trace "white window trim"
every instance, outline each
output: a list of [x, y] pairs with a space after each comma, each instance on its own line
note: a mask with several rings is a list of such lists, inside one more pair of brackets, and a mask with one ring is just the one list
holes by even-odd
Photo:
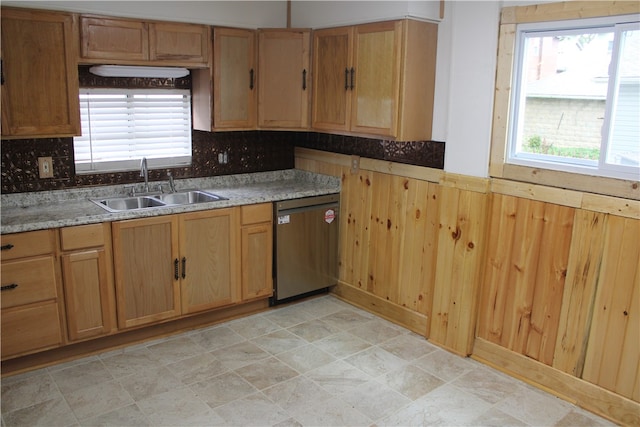
[[491, 177], [526, 183], [574, 190], [631, 199], [640, 200], [640, 190], [639, 177], [635, 179], [625, 179], [586, 175], [548, 169], [540, 166], [534, 167], [507, 163], [507, 142], [511, 93], [511, 89], [515, 44], [515, 36], [517, 24], [628, 15], [640, 14], [640, 2], [606, 2], [572, 1], [561, 3], [548, 3], [525, 6], [511, 6], [502, 9], [499, 33], [498, 50], [492, 131], [490, 153], [489, 173]]

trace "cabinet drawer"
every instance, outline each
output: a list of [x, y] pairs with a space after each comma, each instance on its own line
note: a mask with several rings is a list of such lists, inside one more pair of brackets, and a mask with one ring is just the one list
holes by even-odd
[[43, 257], [1, 263], [1, 283], [2, 287], [11, 287], [1, 291], [1, 308], [6, 308], [57, 298], [56, 286], [54, 256], [45, 256]]
[[148, 47], [148, 29], [145, 23], [133, 20], [112, 19], [101, 17], [83, 17], [81, 19], [81, 57], [95, 59], [138, 60], [148, 60], [149, 56]]
[[1, 236], [1, 245], [2, 249], [1, 253], [2, 261], [7, 260], [44, 254], [52, 253], [54, 249], [53, 229], [4, 235]]
[[93, 247], [104, 246], [104, 239], [103, 224], [90, 224], [92, 225], [87, 225], [63, 228], [60, 230], [61, 244], [61, 248], [66, 251]]
[[57, 303], [49, 302], [41, 305], [11, 310], [3, 311], [1, 317], [1, 352], [2, 358], [56, 346], [62, 343], [60, 323]]
[[242, 225], [253, 224], [263, 222], [272, 222], [272, 203], [264, 203], [262, 204], [247, 205], [241, 207], [241, 215]]

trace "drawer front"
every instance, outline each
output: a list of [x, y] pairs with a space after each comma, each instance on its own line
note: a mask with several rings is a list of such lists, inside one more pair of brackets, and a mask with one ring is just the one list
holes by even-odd
[[246, 205], [241, 207], [241, 211], [242, 225], [252, 224], [264, 222], [272, 222], [272, 203], [264, 203], [262, 204]]
[[105, 241], [103, 224], [93, 224], [89, 225], [62, 228], [60, 231], [61, 243], [62, 250], [68, 251], [71, 250], [80, 249], [103, 246]]
[[1, 354], [3, 358], [57, 346], [62, 343], [62, 337], [57, 303], [50, 302], [37, 306], [33, 306], [22, 309], [3, 311], [1, 317]]
[[1, 296], [1, 308], [6, 308], [48, 300], [55, 299], [57, 295], [56, 287], [55, 260], [54, 256], [46, 256], [42, 257], [1, 263], [1, 283], [2, 287]]
[[53, 253], [55, 242], [53, 234], [55, 230], [41, 230], [30, 232], [2, 235], [0, 240], [1, 242], [1, 250], [0, 255], [3, 261], [13, 259], [39, 255]]

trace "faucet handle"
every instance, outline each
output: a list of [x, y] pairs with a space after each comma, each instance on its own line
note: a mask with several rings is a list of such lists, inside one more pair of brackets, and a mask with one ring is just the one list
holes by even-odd
[[125, 191], [129, 196], [134, 197], [135, 197], [136, 193], [136, 186], [134, 185], [125, 185], [124, 187]]

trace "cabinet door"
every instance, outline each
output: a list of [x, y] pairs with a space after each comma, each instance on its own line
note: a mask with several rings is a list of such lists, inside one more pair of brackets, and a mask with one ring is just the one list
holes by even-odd
[[137, 326], [175, 317], [180, 314], [180, 299], [178, 269], [178, 255], [177, 220], [176, 216], [170, 215], [144, 219], [115, 222], [112, 226], [118, 326], [122, 328]]
[[214, 59], [213, 63], [214, 75], [214, 129], [251, 129], [256, 127], [256, 94], [257, 80], [255, 38], [255, 31], [247, 30], [223, 28], [214, 28]]
[[0, 326], [1, 342], [1, 355], [3, 359], [10, 357], [56, 347], [63, 343], [60, 325], [58, 304], [54, 301], [46, 301], [42, 303], [2, 310]]
[[81, 57], [89, 59], [101, 59], [135, 61], [145, 61], [149, 59], [149, 40], [147, 24], [141, 21], [113, 19], [98, 17], [83, 17], [81, 19]]
[[258, 111], [258, 123], [261, 128], [307, 128], [309, 123], [310, 77], [309, 61], [310, 35], [309, 30], [260, 30], [259, 35], [258, 54], [259, 58]]
[[111, 330], [112, 324], [109, 296], [108, 266], [106, 253], [104, 249], [94, 249], [81, 252], [66, 254], [62, 256], [62, 263], [64, 283], [68, 333], [71, 341], [107, 334]]
[[2, 137], [74, 136], [80, 134], [79, 96], [77, 62], [77, 39], [72, 15], [48, 12], [7, 9], [2, 8], [1, 24], [2, 88], [1, 92], [2, 116]]
[[180, 216], [180, 236], [182, 295], [182, 313], [185, 314], [204, 310], [237, 302], [240, 298], [239, 291], [239, 227], [238, 209], [230, 208], [185, 214]]
[[166, 23], [149, 23], [149, 56], [151, 61], [173, 61], [181, 63], [207, 64], [208, 60], [210, 39], [209, 27], [201, 25]]
[[242, 296], [243, 300], [247, 300], [260, 297], [272, 296], [273, 290], [272, 263], [273, 243], [273, 224], [271, 222], [242, 227]]
[[351, 91], [351, 42], [353, 31], [352, 27], [338, 28], [314, 31], [313, 42], [314, 55], [313, 62], [313, 84], [314, 90], [312, 114], [312, 127], [317, 129], [336, 130], [348, 131], [350, 123]]
[[395, 21], [356, 26], [354, 32], [354, 48], [351, 129], [354, 132], [395, 136], [398, 120], [398, 108], [400, 88], [400, 56], [401, 52], [402, 22]]

